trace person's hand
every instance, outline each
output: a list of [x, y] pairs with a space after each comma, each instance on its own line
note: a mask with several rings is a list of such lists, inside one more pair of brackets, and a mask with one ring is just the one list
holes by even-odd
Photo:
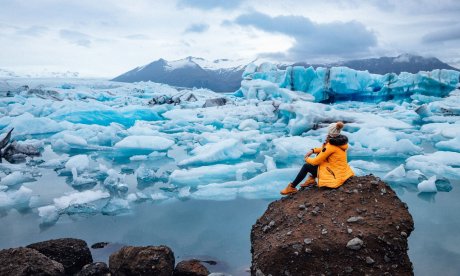
[[313, 151], [311, 150], [308, 152], [307, 153], [304, 157], [306, 159], [312, 155], [313, 153]]

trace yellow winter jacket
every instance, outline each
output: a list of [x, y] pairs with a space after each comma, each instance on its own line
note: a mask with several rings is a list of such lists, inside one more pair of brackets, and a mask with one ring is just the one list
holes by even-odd
[[328, 142], [324, 144], [321, 148], [314, 148], [313, 152], [317, 154], [316, 157], [308, 157], [305, 161], [312, 165], [318, 165], [318, 186], [321, 187], [323, 186], [332, 188], [336, 188], [340, 186], [349, 178], [354, 175], [354, 173], [348, 164], [346, 151], [348, 148], [348, 138], [343, 135], [339, 135], [338, 137], [330, 138]]

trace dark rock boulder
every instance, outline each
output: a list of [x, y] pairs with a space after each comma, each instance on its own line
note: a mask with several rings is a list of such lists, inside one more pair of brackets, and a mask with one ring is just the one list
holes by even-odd
[[0, 275], [28, 276], [35, 275], [47, 275], [51, 276], [60, 275], [64, 275], [64, 268], [62, 264], [52, 260], [34, 249], [26, 248], [20, 247], [22, 248], [16, 248], [0, 250]]
[[414, 228], [413, 221], [405, 203], [401, 202], [393, 190], [383, 182], [373, 176], [351, 177], [341, 188], [329, 189], [313, 187], [273, 202], [253, 226], [251, 231], [252, 275], [348, 275], [413, 275], [412, 264], [407, 254], [408, 246], [407, 239]]
[[45, 241], [31, 244], [27, 246], [38, 251], [51, 259], [60, 263], [64, 266], [66, 274], [74, 274], [80, 271], [85, 265], [93, 262], [92, 256], [86, 242], [82, 240], [69, 238], [65, 238], [59, 239]]
[[204, 104], [203, 107], [204, 108], [218, 106], [222, 106], [226, 104], [227, 103], [227, 99], [225, 98], [215, 98], [213, 99], [207, 99]]
[[210, 274], [207, 268], [198, 260], [197, 260], [191, 259], [193, 260], [187, 260], [179, 262], [176, 266], [173, 276], [206, 276]]
[[95, 243], [92, 245], [91, 246], [92, 249], [100, 249], [105, 247], [110, 244], [108, 243], [110, 242], [99, 242]]
[[80, 272], [75, 275], [77, 276], [103, 276], [110, 275], [110, 271], [108, 267], [105, 263], [101, 262], [95, 262], [97, 263], [86, 264]]
[[172, 251], [169, 247], [163, 246], [147, 246], [143, 247], [125, 246], [118, 251], [112, 254], [109, 258], [109, 266], [110, 270], [113, 275], [146, 275], [167, 276], [171, 276], [174, 270], [175, 259]]

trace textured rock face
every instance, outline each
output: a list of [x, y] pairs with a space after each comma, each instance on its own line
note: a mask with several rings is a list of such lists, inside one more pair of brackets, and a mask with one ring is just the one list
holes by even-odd
[[52, 260], [34, 249], [26, 248], [16, 248], [12, 249], [0, 250], [0, 275], [13, 275], [17, 276], [46, 275], [52, 276], [59, 275], [64, 275], [64, 268], [62, 264]]
[[172, 250], [165, 246], [151, 246], [141, 247], [125, 246], [118, 251], [112, 254], [109, 259], [109, 267], [112, 275], [148, 275], [167, 276], [171, 276], [174, 270], [175, 259]]
[[27, 246], [38, 251], [51, 259], [60, 263], [64, 266], [65, 273], [70, 275], [79, 272], [85, 265], [93, 262], [92, 256], [86, 242], [82, 240], [69, 238], [62, 239], [58, 239], [45, 241], [31, 244]]
[[414, 227], [412, 218], [407, 209], [407, 205], [401, 202], [393, 190], [383, 182], [373, 176], [351, 177], [340, 189], [321, 189], [314, 187], [281, 199], [270, 204], [266, 212], [258, 219], [251, 231], [252, 275], [318, 275], [322, 274], [343, 275], [351, 274], [356, 275], [413, 275], [412, 265], [407, 254], [408, 247], [407, 240]]
[[173, 276], [206, 276], [210, 274], [207, 268], [197, 260], [185, 260], [187, 261], [182, 261], [177, 264], [175, 269], [174, 272]]
[[75, 275], [77, 276], [103, 276], [110, 275], [110, 271], [108, 267], [105, 263], [101, 262], [95, 262], [97, 263], [86, 264], [80, 272]]

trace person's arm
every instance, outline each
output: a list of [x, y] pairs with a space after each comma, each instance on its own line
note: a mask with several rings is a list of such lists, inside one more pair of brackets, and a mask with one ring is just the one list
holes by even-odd
[[320, 147], [315, 147], [317, 148], [313, 148], [311, 149], [313, 153], [317, 154], [321, 152], [322, 148]]
[[329, 145], [329, 146], [323, 148], [322, 152], [315, 157], [314, 158], [310, 157], [306, 159], [306, 162], [312, 165], [318, 165], [321, 163], [333, 153], [334, 151], [333, 147]]

